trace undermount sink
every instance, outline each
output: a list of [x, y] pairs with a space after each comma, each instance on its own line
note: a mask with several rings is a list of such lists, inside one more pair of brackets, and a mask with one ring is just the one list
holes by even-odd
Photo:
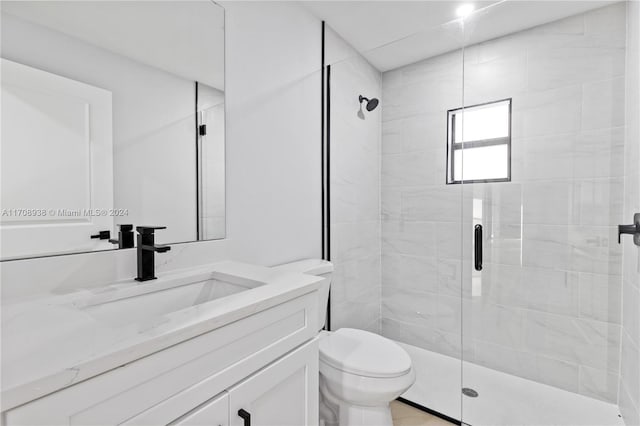
[[164, 277], [143, 283], [133, 282], [118, 285], [103, 292], [87, 297], [75, 300], [73, 306], [96, 321], [114, 325], [156, 321], [158, 317], [199, 305], [258, 287], [264, 283], [235, 277], [221, 276], [215, 272], [207, 271], [198, 273], [191, 272], [169, 277]]
[[250, 289], [242, 286], [214, 279], [210, 279], [161, 290], [147, 293], [136, 296], [119, 299], [83, 307], [82, 311], [99, 321], [113, 324], [141, 322], [150, 319], [231, 295]]

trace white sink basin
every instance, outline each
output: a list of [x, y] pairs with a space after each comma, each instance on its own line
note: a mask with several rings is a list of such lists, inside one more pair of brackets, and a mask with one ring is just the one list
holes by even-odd
[[[89, 301], [87, 305], [80, 308], [83, 312], [98, 321], [108, 323], [113, 325], [143, 322], [174, 312], [251, 289], [252, 287], [244, 286], [209, 277], [203, 281], [202, 277], [194, 277], [194, 281], [189, 283], [179, 282], [169, 283], [154, 280], [137, 288], [142, 293], [131, 296], [119, 294], [120, 297]], [[159, 284], [162, 288], [157, 288], [154, 284]]]

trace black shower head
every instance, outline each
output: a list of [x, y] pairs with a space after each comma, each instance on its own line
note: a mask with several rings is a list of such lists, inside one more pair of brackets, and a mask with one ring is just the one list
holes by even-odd
[[359, 101], [361, 105], [363, 101], [367, 101], [366, 106], [367, 111], [372, 111], [378, 106], [379, 102], [380, 101], [376, 98], [369, 99], [361, 95], [360, 94], [359, 99]]

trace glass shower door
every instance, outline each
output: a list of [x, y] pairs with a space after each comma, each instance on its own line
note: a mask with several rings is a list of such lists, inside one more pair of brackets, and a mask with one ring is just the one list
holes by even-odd
[[[422, 31], [358, 54], [350, 49], [336, 48], [343, 45], [330, 27], [326, 29], [327, 62], [330, 66], [331, 233], [332, 237], [331, 257], [336, 269], [332, 286], [332, 327], [364, 328], [369, 311], [380, 320], [367, 328], [395, 341], [410, 354], [417, 381], [402, 397], [407, 402], [432, 410], [456, 420], [461, 419], [461, 294], [464, 263], [462, 259], [462, 205], [463, 185], [447, 185], [447, 111], [462, 107], [463, 41], [460, 23], [455, 22]], [[385, 58], [395, 57], [397, 52], [412, 52], [414, 59], [398, 67], [385, 68]], [[358, 102], [359, 96], [380, 98], [379, 108], [370, 112]], [[383, 71], [377, 88], [367, 60], [373, 61]], [[363, 206], [371, 191], [372, 214], [367, 216]], [[381, 142], [377, 145], [375, 135], [381, 133]], [[370, 256], [374, 260], [358, 268]]]
[[625, 2], [597, 9], [584, 1], [584, 12], [514, 33], [500, 34], [494, 23], [502, 16], [541, 13], [550, 3], [542, 2], [505, 2], [475, 13], [465, 19], [464, 80], [464, 111], [460, 111], [462, 148], [455, 166], [462, 166], [464, 263], [468, 265], [462, 280], [462, 422], [474, 425], [533, 425], [620, 424], [616, 406], [618, 386], [621, 307], [621, 251], [617, 242], [616, 225], [622, 222], [624, 124]]

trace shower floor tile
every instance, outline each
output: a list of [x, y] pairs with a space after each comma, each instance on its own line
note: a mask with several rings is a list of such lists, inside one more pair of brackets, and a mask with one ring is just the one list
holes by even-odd
[[451, 426], [452, 424], [440, 418], [412, 407], [399, 401], [394, 401], [390, 403], [394, 426]]

